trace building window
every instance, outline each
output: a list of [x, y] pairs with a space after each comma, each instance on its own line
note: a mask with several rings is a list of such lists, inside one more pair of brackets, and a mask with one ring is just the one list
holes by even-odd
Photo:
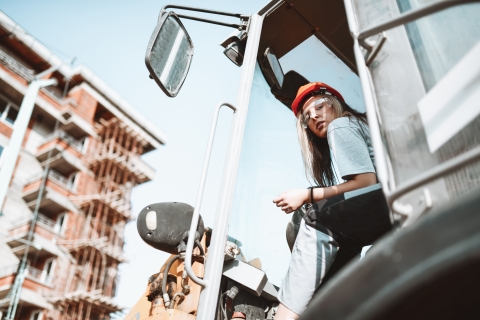
[[12, 124], [14, 123], [17, 117], [19, 112], [19, 108], [4, 97], [0, 95], [0, 120]]
[[30, 320], [38, 320], [42, 319], [42, 311], [33, 311], [31, 315]]
[[65, 213], [61, 213], [57, 218], [54, 230], [58, 233], [63, 235], [65, 231], [66, 227], [67, 219], [67, 214]]
[[53, 271], [55, 267], [55, 260], [56, 259], [52, 258], [46, 261], [43, 269], [41, 277], [41, 281], [44, 283], [50, 283], [52, 279], [53, 273]]
[[78, 183], [78, 172], [75, 172], [70, 175], [68, 179], [68, 184], [69, 188], [73, 191], [75, 191]]
[[89, 137], [85, 137], [82, 142], [82, 147], [81, 152], [82, 154], [86, 154], [86, 152], [88, 148], [89, 141]]

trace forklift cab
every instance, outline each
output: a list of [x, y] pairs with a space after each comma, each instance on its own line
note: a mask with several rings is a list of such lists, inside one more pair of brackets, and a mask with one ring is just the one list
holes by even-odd
[[[349, 266], [313, 300], [304, 317], [311, 318], [321, 309], [327, 319], [345, 319], [355, 314], [355, 319], [372, 319], [384, 315], [389, 306], [394, 307], [395, 295], [389, 291], [388, 301], [383, 301], [380, 292], [397, 287], [399, 294], [411, 293], [416, 277], [397, 283], [400, 275], [443, 253], [446, 238], [441, 236], [445, 225], [438, 222], [436, 234], [428, 233], [426, 244], [422, 246], [423, 229], [436, 224], [423, 221], [452, 214], [459, 205], [470, 204], [454, 219], [459, 225], [469, 224], [467, 234], [454, 233], [447, 243], [458, 242], [480, 230], [480, 220], [472, 217], [472, 209], [479, 203], [480, 169], [480, 117], [480, 59], [480, 5], [474, 1], [358, 0], [332, 1], [299, 0], [294, 1], [272, 1], [252, 16], [177, 6], [165, 6], [146, 52], [146, 63], [152, 77], [168, 96], [175, 97], [181, 89], [193, 57], [193, 43], [180, 20], [191, 19], [214, 23], [214, 21], [187, 16], [177, 12], [187, 10], [237, 17], [240, 23], [228, 25], [237, 29], [223, 44], [226, 56], [242, 69], [237, 99], [234, 104], [220, 103], [215, 112], [199, 191], [190, 225], [185, 228], [192, 234], [197, 230], [204, 186], [218, 112], [225, 105], [234, 113], [213, 231], [210, 238], [204, 274], [196, 276], [191, 267], [195, 237], [188, 237], [184, 261], [189, 278], [202, 287], [195, 317], [204, 320], [224, 316], [218, 313], [219, 292], [225, 268], [226, 245], [238, 249], [235, 259], [246, 262], [255, 260], [255, 266], [264, 272], [268, 283], [278, 287], [287, 271], [290, 255], [283, 231], [290, 220], [271, 201], [281, 191], [296, 188], [305, 188], [311, 185], [305, 176], [296, 134], [295, 118], [289, 107], [299, 87], [309, 82], [322, 81], [338, 89], [352, 107], [367, 114], [375, 154], [377, 174], [391, 211], [393, 219], [402, 230], [382, 240], [366, 258]], [[465, 262], [480, 246], [455, 248], [457, 254], [449, 262], [452, 268], [480, 266], [478, 257]], [[333, 307], [321, 301], [341, 303], [342, 287], [359, 294], [347, 308]], [[382, 272], [382, 266], [396, 268], [397, 273]], [[378, 271], [378, 282], [372, 281], [372, 270]], [[457, 290], [469, 291], [468, 282]], [[446, 269], [441, 269], [435, 276], [445, 275]], [[464, 299], [468, 306], [478, 300]], [[408, 259], [411, 250], [419, 250], [422, 254], [412, 253]], [[440, 212], [446, 207], [450, 208], [448, 213]], [[360, 294], [364, 288], [370, 295]], [[478, 274], [471, 279], [480, 281]]]

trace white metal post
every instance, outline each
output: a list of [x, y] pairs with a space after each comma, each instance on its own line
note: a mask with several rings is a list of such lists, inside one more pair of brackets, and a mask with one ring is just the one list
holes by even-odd
[[0, 169], [0, 214], [2, 211], [6, 196], [19, 154], [32, 113], [37, 95], [38, 95], [39, 88], [57, 84], [57, 80], [53, 79], [43, 80], [35, 79], [30, 83], [21, 105], [17, 119], [15, 121], [13, 128], [13, 132], [8, 146], [4, 151], [2, 167]]
[[250, 98], [251, 89], [255, 68], [258, 48], [264, 16], [253, 14], [251, 18], [250, 27], [245, 55], [236, 102], [237, 112], [235, 112], [233, 117], [226, 160], [223, 173], [212, 236], [208, 253], [208, 257], [205, 268], [204, 280], [208, 282], [208, 286], [204, 288], [201, 293], [196, 320], [211, 320], [215, 318], [216, 309], [224, 259], [224, 251], [228, 230], [228, 224], [233, 198], [244, 132]]

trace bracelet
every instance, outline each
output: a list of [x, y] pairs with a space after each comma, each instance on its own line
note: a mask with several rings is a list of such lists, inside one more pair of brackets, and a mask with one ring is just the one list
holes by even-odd
[[322, 187], [319, 186], [311, 186], [306, 189], [310, 189], [310, 203], [313, 205], [315, 202], [313, 195], [313, 189], [320, 188]]
[[307, 188], [310, 189], [310, 203], [312, 204], [314, 203], [313, 194], [313, 189], [316, 188], [312, 186]]

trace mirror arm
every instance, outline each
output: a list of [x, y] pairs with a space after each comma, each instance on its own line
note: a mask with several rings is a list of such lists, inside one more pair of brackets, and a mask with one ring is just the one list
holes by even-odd
[[213, 10], [199, 8], [193, 7], [174, 5], [170, 4], [165, 6], [161, 9], [158, 20], [159, 19], [166, 13], [166, 9], [172, 8], [173, 9], [180, 9], [184, 10], [201, 12], [206, 13], [221, 15], [235, 17], [240, 18], [245, 17], [244, 15], [235, 13], [224, 12]]
[[229, 27], [230, 27], [241, 30], [245, 30], [246, 29], [246, 25], [234, 24], [221, 22], [207, 19], [179, 14], [175, 14], [180, 18], [188, 19], [213, 24]]
[[216, 21], [197, 17], [189, 16], [181, 14], [176, 14], [178, 17], [203, 22], [224, 26], [235, 28], [241, 30], [247, 29], [248, 23], [250, 19], [250, 16], [236, 13], [225, 12], [214, 10], [205, 9], [193, 7], [174, 5], [169, 4], [164, 6], [161, 10], [158, 19], [159, 22], [161, 18], [167, 11], [167, 9], [178, 9], [213, 14], [240, 18], [242, 20], [242, 24], [233, 24]]

